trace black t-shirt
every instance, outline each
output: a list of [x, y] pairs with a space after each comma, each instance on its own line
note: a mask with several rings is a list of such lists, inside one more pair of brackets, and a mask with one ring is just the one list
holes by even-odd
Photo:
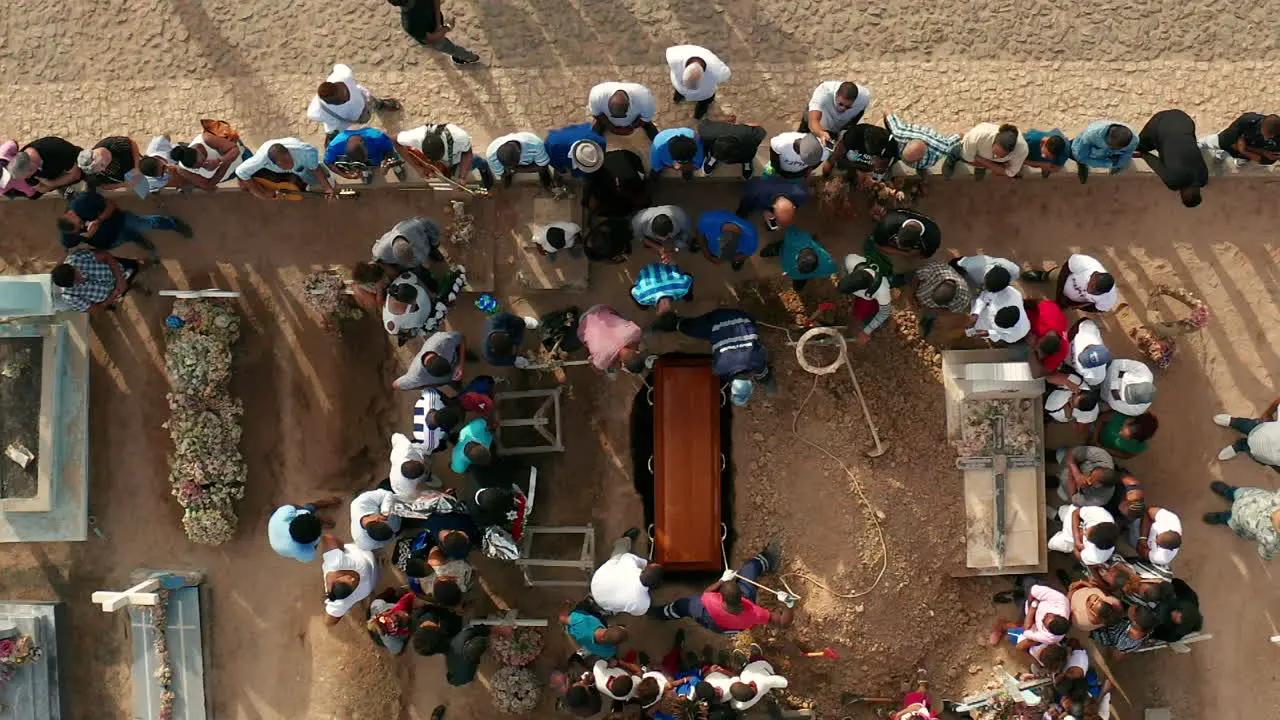
[[[1270, 152], [1280, 152], [1280, 137], [1268, 139], [1262, 135], [1261, 126], [1265, 116], [1260, 113], [1248, 112], [1243, 114], [1224, 130], [1218, 134], [1219, 145], [1222, 150], [1235, 157], [1242, 159], [1247, 159], [1234, 148], [1235, 144], [1243, 137], [1246, 147], [1254, 151], [1263, 150]], [[1264, 160], [1262, 164], [1270, 164], [1275, 161]]]
[[[78, 233], [63, 232], [61, 240], [64, 247], [71, 248], [83, 243], [100, 250], [109, 250], [116, 246], [123, 228], [124, 216], [121, 212], [116, 212], [103, 221], [92, 237], [86, 237]], [[95, 190], [91, 189], [76, 194], [68, 204], [68, 209], [78, 216], [86, 223], [98, 219], [105, 212], [108, 200]]]
[[21, 149], [34, 148], [41, 159], [41, 167], [33, 174], [33, 178], [42, 178], [48, 180], [53, 180], [73, 169], [76, 165], [78, 156], [82, 148], [62, 138], [54, 136], [47, 136], [38, 139], [26, 145]]
[[938, 249], [941, 243], [941, 230], [937, 223], [930, 218], [919, 212], [903, 208], [889, 211], [877, 224], [872, 233], [873, 242], [878, 246], [889, 246], [893, 244], [894, 237], [905, 222], [912, 219], [920, 221], [925, 226], [920, 242], [921, 246], [917, 251], [919, 256], [923, 258], [931, 257]]
[[584, 204], [594, 199], [596, 203], [594, 214], [606, 218], [629, 216], [650, 204], [646, 187], [646, 174], [643, 161], [638, 154], [628, 150], [613, 150], [605, 153], [601, 168], [585, 176]]
[[761, 127], [708, 120], [699, 122], [698, 133], [706, 153], [717, 161], [731, 164], [752, 162], [759, 146], [766, 136], [766, 131]]
[[123, 183], [127, 172], [135, 169], [132, 152], [133, 144], [127, 136], [112, 136], [100, 141], [94, 148], [106, 148], [110, 153], [112, 158], [108, 166], [98, 173], [94, 173], [86, 177], [86, 182], [92, 187]]
[[480, 662], [467, 659], [465, 651], [466, 644], [473, 638], [490, 635], [492, 627], [483, 625], [475, 625], [467, 627], [452, 638], [446, 658], [446, 680], [452, 686], [463, 686], [471, 682], [475, 679]]
[[437, 31], [439, 14], [436, 0], [413, 0], [401, 9], [402, 28], [411, 36], [420, 41], [425, 41], [426, 36]]
[[1204, 187], [1208, 182], [1208, 170], [1199, 147], [1194, 122], [1191, 117], [1181, 110], [1165, 110], [1155, 114], [1140, 131], [1138, 151], [1155, 153], [1164, 168], [1161, 178], [1169, 189], [1176, 190], [1191, 187]]
[[889, 131], [878, 125], [859, 123], [848, 127], [843, 133], [842, 139], [846, 150], [862, 156], [858, 161], [869, 163], [873, 158], [881, 158], [891, 160], [897, 159], [899, 152], [898, 143], [892, 141]]
[[451, 610], [437, 605], [428, 604], [413, 613], [411, 620], [411, 630], [415, 630], [424, 622], [436, 622], [449, 638], [452, 638], [462, 631], [463, 627], [461, 618]]

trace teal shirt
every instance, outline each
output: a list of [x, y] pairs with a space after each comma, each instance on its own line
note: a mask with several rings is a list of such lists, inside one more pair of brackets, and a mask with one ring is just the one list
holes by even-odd
[[472, 462], [466, 456], [464, 450], [468, 443], [477, 442], [488, 448], [492, 446], [494, 437], [487, 424], [483, 418], [477, 418], [466, 424], [459, 433], [458, 443], [452, 449], [450, 468], [456, 473], [461, 474], [466, 473]]
[[[830, 276], [839, 273], [839, 267], [834, 259], [812, 234], [792, 226], [786, 228], [781, 253], [781, 262], [784, 273], [794, 279], [803, 280]], [[799, 253], [806, 248], [813, 248], [818, 258], [818, 265], [811, 273], [801, 273], [797, 267]]]
[[567, 631], [579, 646], [589, 655], [594, 655], [607, 659], [616, 656], [617, 650], [616, 646], [597, 643], [594, 637], [596, 631], [604, 627], [603, 623], [596, 617], [588, 613], [576, 611], [570, 613]]

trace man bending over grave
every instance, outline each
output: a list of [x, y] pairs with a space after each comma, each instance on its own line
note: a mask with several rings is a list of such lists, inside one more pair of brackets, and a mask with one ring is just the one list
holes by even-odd
[[377, 582], [378, 575], [377, 560], [371, 552], [361, 549], [354, 544], [343, 545], [333, 536], [325, 534], [320, 543], [322, 551], [322, 567], [325, 591], [325, 625], [335, 625], [358, 603], [370, 595]]
[[666, 605], [652, 607], [646, 614], [650, 617], [663, 620], [691, 618], [707, 629], [717, 633], [732, 634], [767, 624], [785, 628], [793, 622], [794, 610], [790, 606], [777, 613], [756, 605], [757, 587], [749, 582], [779, 567], [781, 558], [779, 542], [774, 539], [766, 549], [746, 563], [737, 573], [727, 570], [720, 580], [700, 593], [681, 598]]
[[661, 331], [677, 331], [689, 337], [710, 341], [711, 345], [713, 371], [721, 381], [731, 383], [731, 398], [735, 405], [744, 405], [750, 400], [757, 382], [761, 382], [769, 393], [776, 392], [776, 381], [769, 362], [767, 347], [760, 340], [755, 320], [745, 312], [735, 309], [721, 308], [692, 318], [682, 318], [672, 311], [660, 316], [654, 327]]

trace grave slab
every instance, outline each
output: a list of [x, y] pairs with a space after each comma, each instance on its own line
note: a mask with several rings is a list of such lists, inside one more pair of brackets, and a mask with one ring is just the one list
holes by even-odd
[[59, 678], [58, 626], [63, 614], [62, 603], [33, 602], [29, 603], [0, 601], [0, 627], [11, 623], [20, 633], [31, 635], [41, 650], [41, 657], [33, 663], [17, 667], [13, 679], [0, 690], [0, 720], [60, 720], [65, 716], [63, 710], [64, 705]]
[[[171, 689], [174, 694], [173, 720], [204, 720], [207, 716], [204, 676], [204, 665], [199, 586], [190, 586], [171, 591], [169, 596], [166, 635], [172, 671]], [[132, 679], [135, 711], [138, 717], [154, 718], [159, 716], [161, 685], [155, 676], [159, 660], [154, 650], [155, 638], [153, 608], [142, 606], [130, 606], [128, 610], [132, 641]]]

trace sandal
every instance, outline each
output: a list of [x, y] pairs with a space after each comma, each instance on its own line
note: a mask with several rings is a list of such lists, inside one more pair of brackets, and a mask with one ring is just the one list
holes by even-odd
[[402, 104], [398, 99], [392, 98], [388, 98], [381, 100], [381, 111], [396, 112], [403, 110]]

